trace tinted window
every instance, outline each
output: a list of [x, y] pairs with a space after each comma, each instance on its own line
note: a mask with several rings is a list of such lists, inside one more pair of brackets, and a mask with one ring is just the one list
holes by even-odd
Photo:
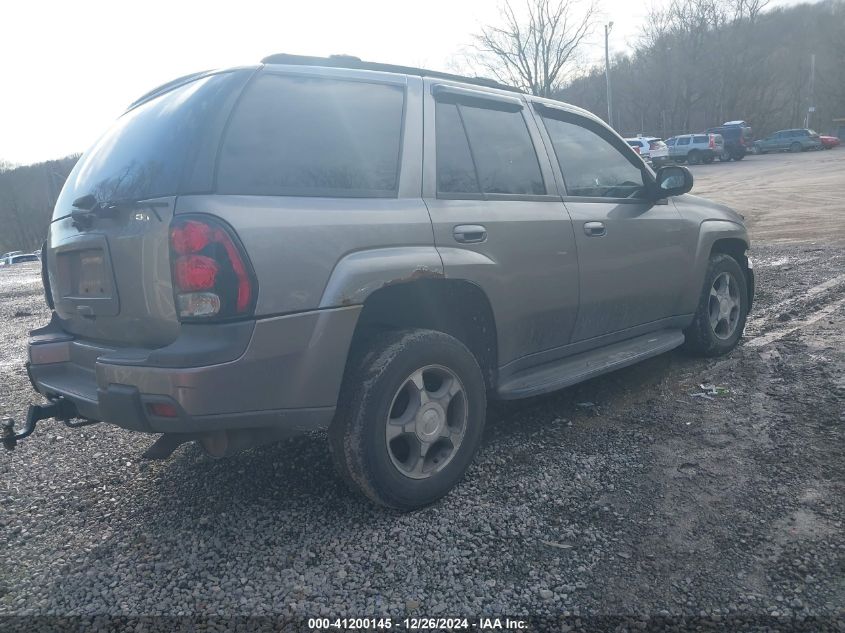
[[266, 73], [257, 78], [247, 89], [233, 116], [223, 145], [218, 172], [218, 192], [232, 194], [354, 196], [393, 196], [397, 188], [404, 92], [400, 87], [362, 82], [283, 76]]
[[690, 137], [683, 137], [678, 139], [677, 144], [680, 145], [686, 145], [690, 144]]
[[210, 190], [213, 179], [213, 164], [219, 141], [219, 131], [240, 88], [249, 75], [248, 71], [217, 74], [199, 79], [165, 93], [123, 114], [99, 140], [78, 162], [69, 176], [56, 207], [56, 217], [69, 214], [72, 201], [84, 195], [93, 194], [101, 201], [139, 199]]
[[694, 137], [694, 143], [707, 143], [708, 141], [708, 137], [703, 135], [699, 135]]
[[480, 193], [480, 190], [468, 143], [456, 104], [436, 102], [436, 146], [437, 186], [438, 192], [451, 193]]
[[458, 105], [468, 137], [482, 192], [500, 194], [542, 195], [546, 193], [536, 153], [521, 112], [509, 112], [464, 105]]
[[548, 132], [566, 185], [567, 195], [571, 196], [624, 198], [637, 196], [643, 189], [643, 177], [640, 169], [627, 160], [620, 150], [594, 131], [577, 124], [556, 119], [544, 118], [545, 125]]

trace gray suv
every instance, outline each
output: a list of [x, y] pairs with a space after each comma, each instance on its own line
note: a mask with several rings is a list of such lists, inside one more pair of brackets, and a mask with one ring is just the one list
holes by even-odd
[[720, 134], [710, 133], [692, 134], [680, 135], [669, 139], [665, 142], [669, 150], [669, 159], [678, 162], [686, 162], [693, 165], [702, 163], [709, 164], [714, 162], [715, 158], [723, 156], [724, 150], [724, 140]]
[[195, 440], [216, 457], [282, 437], [324, 428], [339, 471], [353, 486], [378, 503], [406, 510], [436, 501], [460, 480], [480, 445], [488, 399], [515, 399], [547, 393], [681, 346], [709, 357], [730, 352], [741, 336], [754, 292], [748, 233], [738, 213], [689, 194], [692, 175], [679, 165], [653, 172], [615, 132], [589, 112], [489, 82], [411, 68], [368, 63], [349, 57], [315, 58], [275, 55], [252, 67], [200, 74], [172, 82], [137, 100], [77, 163], [56, 205], [43, 256], [46, 299], [53, 311], [51, 323], [31, 333], [27, 368], [34, 388], [49, 401], [30, 408], [26, 428], [3, 427], [10, 448], [42, 419], [57, 418], [72, 426], [103, 421], [137, 432], [161, 434], [146, 455], [165, 458], [182, 442]]

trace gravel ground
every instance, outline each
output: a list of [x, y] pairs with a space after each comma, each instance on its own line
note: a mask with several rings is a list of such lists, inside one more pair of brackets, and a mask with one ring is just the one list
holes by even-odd
[[[74, 431], [48, 422], [13, 452], [0, 455], [0, 530], [6, 543], [0, 552], [0, 615], [192, 615], [393, 616], [564, 615], [595, 623], [595, 615], [626, 615], [638, 629], [646, 616], [723, 618], [745, 631], [739, 622], [795, 623], [794, 617], [817, 617], [806, 630], [845, 630], [845, 406], [845, 244], [818, 242], [759, 244], [755, 249], [759, 293], [744, 343], [727, 358], [706, 361], [673, 352], [554, 395], [491, 406], [484, 445], [462, 484], [440, 504], [408, 515], [379, 509], [350, 494], [333, 472], [324, 436], [303, 437], [217, 461], [186, 445], [163, 463], [140, 460], [152, 438], [102, 424]], [[36, 267], [0, 270], [1, 365], [0, 416], [19, 415], [34, 397], [23, 370], [26, 331], [47, 321]], [[717, 394], [703, 397], [701, 385], [715, 385]]]

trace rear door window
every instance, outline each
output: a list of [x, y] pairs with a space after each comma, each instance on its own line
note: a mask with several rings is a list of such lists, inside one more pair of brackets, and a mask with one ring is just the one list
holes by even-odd
[[287, 195], [341, 197], [394, 197], [397, 192], [405, 92], [403, 88], [395, 85], [331, 79], [280, 75], [266, 73], [256, 78], [246, 90], [233, 116], [222, 147], [217, 179], [217, 191], [224, 194]]
[[456, 104], [437, 102], [435, 114], [436, 120], [436, 141], [437, 191], [444, 193], [458, 193], [477, 194], [481, 192], [468, 142]]
[[450, 100], [436, 102], [435, 120], [437, 151], [436, 157], [438, 194], [456, 195], [465, 194], [545, 195], [546, 191], [537, 155], [522, 112], [483, 106]]

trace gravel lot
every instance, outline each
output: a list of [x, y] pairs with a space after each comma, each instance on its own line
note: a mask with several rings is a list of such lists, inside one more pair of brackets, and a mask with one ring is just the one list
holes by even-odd
[[[0, 551], [0, 615], [138, 615], [451, 616], [564, 614], [587, 626], [598, 615], [626, 615], [645, 628], [644, 616], [722, 617], [744, 631], [764, 616], [771, 627], [797, 626], [794, 616], [816, 616], [806, 630], [845, 630], [845, 271], [844, 149], [803, 155], [751, 157], [740, 163], [696, 167], [699, 188], [749, 214], [756, 242], [757, 300], [744, 343], [729, 357], [708, 361], [671, 353], [551, 396], [491, 406], [483, 449], [458, 490], [431, 508], [405, 515], [378, 509], [349, 494], [334, 473], [323, 436], [303, 437], [216, 462], [189, 445], [161, 463], [140, 460], [151, 438], [103, 425], [74, 430], [46, 422], [13, 453], [0, 454], [0, 529], [6, 545]], [[0, 414], [19, 417], [34, 397], [23, 370], [26, 331], [47, 321], [37, 268], [24, 265], [0, 271]], [[781, 189], [787, 202], [820, 200], [816, 184], [824, 179], [837, 214], [819, 215], [814, 202], [786, 207], [772, 190]], [[808, 194], [802, 174], [784, 166], [800, 159], [814, 175]], [[774, 230], [784, 212], [800, 231]], [[702, 385], [715, 385], [717, 394], [703, 397]]]

